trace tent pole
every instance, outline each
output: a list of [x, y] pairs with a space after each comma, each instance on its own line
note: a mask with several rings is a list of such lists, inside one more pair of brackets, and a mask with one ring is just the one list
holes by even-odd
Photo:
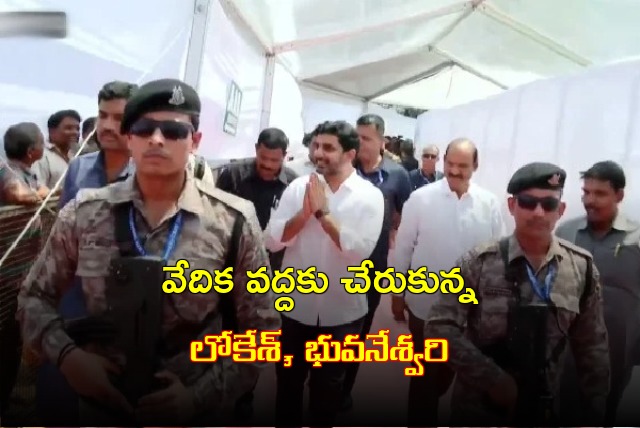
[[430, 50], [435, 53], [454, 62], [457, 66], [464, 70], [468, 72], [499, 87], [504, 90], [510, 89], [508, 85], [504, 84], [481, 72], [450, 54], [436, 47], [431, 46]]
[[198, 90], [200, 81], [200, 76], [206, 41], [208, 17], [210, 10], [210, 0], [194, 0], [194, 11], [191, 32], [187, 54], [184, 75], [184, 81]]
[[274, 85], [275, 69], [276, 62], [275, 55], [267, 53], [266, 56], [266, 61], [264, 77], [264, 82], [262, 98], [262, 104], [260, 120], [260, 129], [262, 130], [269, 127], [271, 108]]
[[586, 67], [592, 65], [592, 61], [571, 50], [565, 46], [546, 36], [545, 36], [527, 25], [516, 20], [507, 14], [487, 3], [483, 3], [478, 9], [481, 13], [497, 22], [506, 26], [527, 38], [547, 48], [562, 57], [578, 65]]

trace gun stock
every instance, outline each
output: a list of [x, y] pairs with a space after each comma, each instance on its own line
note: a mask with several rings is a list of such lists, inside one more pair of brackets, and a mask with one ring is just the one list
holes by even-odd
[[106, 290], [109, 317], [119, 332], [114, 341], [115, 347], [124, 352], [126, 359], [124, 371], [114, 383], [131, 403], [135, 404], [139, 398], [152, 392], [157, 384], [154, 375], [159, 368], [158, 357], [162, 323], [164, 294], [161, 286], [166, 277], [162, 267], [166, 265], [160, 257], [143, 257], [120, 258], [112, 260], [110, 273]]

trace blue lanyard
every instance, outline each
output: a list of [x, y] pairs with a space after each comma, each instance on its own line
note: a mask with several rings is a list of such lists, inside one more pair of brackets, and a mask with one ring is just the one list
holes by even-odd
[[[377, 172], [378, 174], [378, 182], [373, 184], [377, 186], [381, 185], [384, 181], [384, 177], [381, 170], [379, 168]], [[357, 173], [363, 178], [369, 181], [371, 181], [369, 177], [364, 174], [360, 169], [356, 168]]]
[[546, 302], [550, 302], [551, 300], [550, 293], [551, 295], [552, 282], [554, 278], [555, 274], [555, 267], [550, 265], [549, 270], [542, 285], [538, 280], [532, 268], [527, 263], [527, 271], [532, 288], [536, 295], [542, 300]]
[[[183, 223], [183, 214], [180, 210], [173, 220], [163, 253], [163, 261], [168, 261], [176, 246]], [[135, 211], [132, 205], [129, 211], [129, 225], [135, 247], [141, 256], [146, 256], [147, 253], [142, 244], [136, 229], [135, 220]]]

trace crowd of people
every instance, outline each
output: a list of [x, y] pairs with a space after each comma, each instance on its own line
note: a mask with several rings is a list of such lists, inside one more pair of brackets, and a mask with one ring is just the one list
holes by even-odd
[[[22, 186], [35, 200], [50, 191], [67, 166], [58, 216], [47, 241], [19, 291], [17, 315], [24, 345], [39, 355], [38, 416], [50, 425], [175, 425], [266, 424], [264, 415], [254, 415], [257, 382], [264, 364], [221, 361], [207, 365], [189, 363], [189, 342], [220, 332], [227, 320], [236, 332], [279, 330], [282, 354], [294, 356], [290, 363], [276, 363], [275, 426], [332, 426], [362, 398], [354, 394], [359, 363], [326, 363], [314, 368], [305, 358], [306, 343], [328, 333], [335, 340], [368, 335], [383, 295], [373, 287], [365, 294], [349, 294], [341, 284], [345, 277], [364, 285], [348, 268], [371, 260], [370, 280], [389, 267], [400, 273], [425, 268], [437, 275], [458, 268], [465, 287], [474, 290], [478, 305], [462, 304], [456, 294], [404, 293], [391, 295], [390, 309], [396, 322], [407, 322], [415, 353], [426, 352], [425, 339], [442, 337], [450, 342], [447, 364], [426, 364], [424, 376], [411, 377], [405, 408], [369, 409], [366, 424], [422, 426], [449, 425], [614, 425], [636, 410], [618, 408], [635, 364], [639, 363], [640, 224], [619, 211], [626, 185], [624, 171], [612, 161], [597, 162], [582, 174], [585, 215], [556, 227], [566, 207], [562, 197], [567, 173], [558, 165], [536, 161], [520, 167], [505, 186], [516, 231], [506, 234], [500, 198], [471, 179], [482, 163], [475, 143], [462, 137], [445, 144], [442, 155], [437, 145], [423, 146], [419, 162], [411, 140], [385, 137], [384, 119], [371, 113], [361, 116], [354, 125], [341, 120], [321, 123], [303, 138], [309, 156], [286, 163], [289, 139], [281, 129], [266, 128], [257, 136], [254, 158], [228, 165], [214, 181], [193, 156], [204, 139], [199, 130], [201, 104], [197, 92], [184, 82], [167, 78], [140, 86], [113, 81], [99, 91], [95, 152], [80, 155], [69, 163], [69, 150], [80, 134], [80, 117], [68, 112], [51, 116], [48, 148], [32, 125], [18, 124], [8, 130], [4, 141], [10, 166], [3, 166], [4, 190]], [[75, 341], [67, 321], [97, 317], [111, 308], [109, 287], [115, 286], [109, 266], [118, 258], [158, 255], [166, 262], [187, 259], [190, 269], [222, 270], [233, 266], [235, 287], [228, 297], [217, 293], [166, 295], [157, 354], [158, 387], [127, 398], [114, 380], [128, 369], [118, 350]], [[291, 311], [279, 313], [274, 308], [275, 295], [248, 293], [246, 271], [305, 270], [312, 266], [326, 274], [330, 285], [324, 294], [291, 293], [296, 305]], [[438, 410], [443, 396], [453, 386], [449, 421]], [[304, 386], [309, 385], [309, 412], [305, 417]], [[7, 394], [4, 388], [0, 410], [6, 408]], [[231, 315], [222, 308], [230, 298]]]

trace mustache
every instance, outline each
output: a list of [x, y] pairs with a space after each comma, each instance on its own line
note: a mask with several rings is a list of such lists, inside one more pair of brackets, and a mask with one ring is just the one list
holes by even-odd
[[163, 151], [159, 149], [151, 149], [143, 154], [142, 158], [155, 157], [159, 157], [167, 159], [171, 157], [168, 154]]
[[447, 177], [452, 178], [461, 179], [463, 178], [462, 175], [448, 174]]

